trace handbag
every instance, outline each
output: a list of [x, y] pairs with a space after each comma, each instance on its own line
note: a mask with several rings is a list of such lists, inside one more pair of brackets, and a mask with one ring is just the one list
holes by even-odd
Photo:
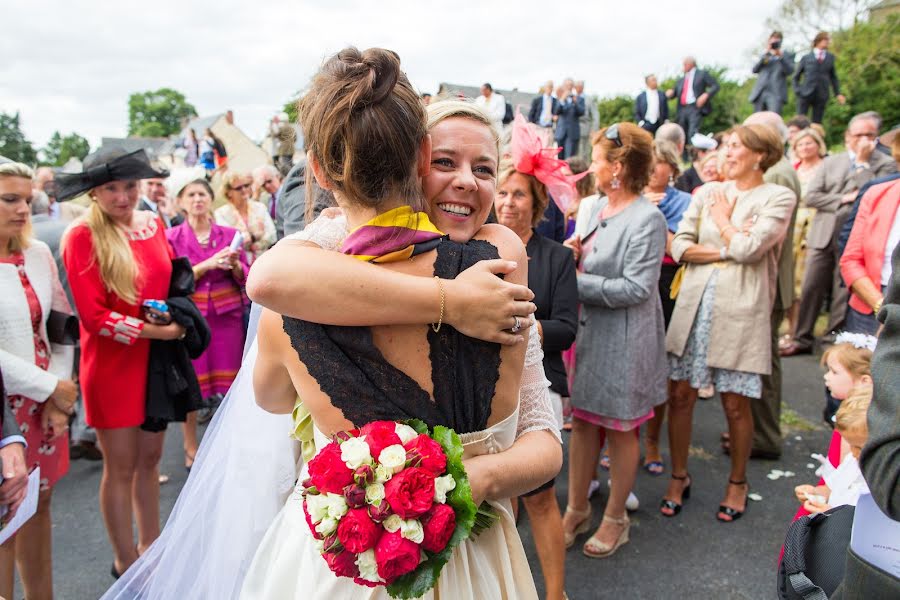
[[78, 341], [80, 336], [78, 320], [76, 316], [59, 311], [54, 310], [50, 310], [46, 324], [46, 329], [49, 343], [64, 345], [75, 345]]
[[817, 514], [804, 516], [790, 525], [784, 544], [784, 553], [777, 577], [778, 598], [785, 600], [826, 600], [836, 590], [843, 580], [855, 508], [849, 505], [842, 505]]

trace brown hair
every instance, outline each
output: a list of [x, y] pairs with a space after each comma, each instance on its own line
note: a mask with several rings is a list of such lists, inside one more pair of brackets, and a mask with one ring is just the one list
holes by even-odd
[[867, 348], [858, 348], [850, 343], [840, 343], [832, 346], [825, 351], [823, 355], [820, 363], [823, 367], [827, 365], [827, 361], [829, 357], [834, 356], [838, 361], [855, 379], [859, 379], [864, 376], [871, 376], [871, 364], [873, 353]]
[[680, 168], [677, 149], [674, 144], [666, 140], [656, 140], [654, 146], [655, 161], [668, 164], [672, 170], [672, 177], [678, 177], [680, 173]]
[[[412, 202], [420, 201], [421, 195], [416, 175], [417, 153], [426, 134], [424, 109], [418, 95], [400, 68], [400, 58], [394, 51], [378, 48], [371, 48], [362, 52], [350, 46], [328, 59], [313, 79], [310, 91], [300, 100], [298, 108], [307, 149], [318, 162], [327, 182], [352, 202], [375, 207], [391, 197], [401, 197]], [[313, 204], [312, 186], [307, 185], [307, 204]]]
[[532, 226], [537, 226], [543, 219], [544, 213], [549, 203], [549, 199], [545, 185], [538, 180], [535, 176], [519, 172], [511, 160], [507, 159], [501, 162], [497, 182], [497, 191], [513, 174], [519, 174], [527, 180], [533, 204], [532, 211]]
[[737, 125], [730, 131], [737, 136], [743, 146], [752, 152], [762, 154], [759, 164], [760, 169], [764, 172], [778, 162], [783, 157], [783, 145], [780, 136], [771, 127], [754, 124], [752, 125]]
[[[583, 198], [591, 195], [595, 193], [595, 184], [593, 174], [588, 171], [588, 174], [578, 181], [575, 185], [578, 195]], [[589, 170], [589, 166], [588, 162], [579, 156], [572, 156], [566, 159], [573, 176]]]
[[853, 388], [847, 398], [841, 402], [835, 416], [835, 429], [839, 432], [855, 431], [868, 434], [867, 421], [867, 412], [872, 399], [873, 389], [871, 385], [860, 385]]
[[200, 185], [205, 188], [210, 197], [211, 201], [215, 199], [215, 195], [211, 186], [209, 182], [204, 178], [198, 178], [189, 182], [182, 187], [177, 196], [177, 199], [180, 200], [184, 193], [187, 188], [192, 185]]
[[614, 141], [606, 138], [606, 128], [595, 133], [592, 140], [592, 146], [600, 146], [607, 162], [620, 162], [623, 166], [623, 172], [621, 178], [624, 185], [631, 193], [640, 194], [646, 186], [649, 181], [654, 161], [653, 137], [642, 128], [632, 123], [620, 122], [618, 126], [618, 133], [622, 146], [617, 146]]
[[830, 34], [824, 31], [820, 31], [815, 35], [812, 45], [813, 47], [817, 46], [821, 41], [827, 38], [830, 38]]

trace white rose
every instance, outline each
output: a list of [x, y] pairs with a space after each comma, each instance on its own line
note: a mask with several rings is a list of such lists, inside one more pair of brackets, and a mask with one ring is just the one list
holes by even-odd
[[395, 514], [390, 516], [383, 521], [382, 525], [387, 531], [392, 533], [397, 531], [401, 529], [403, 523], [403, 519]]
[[417, 544], [421, 544], [424, 538], [424, 530], [422, 525], [417, 519], [412, 519], [410, 520], [403, 520], [400, 529], [402, 537], [411, 541]]
[[383, 580], [378, 576], [377, 569], [377, 565], [373, 548], [358, 554], [355, 562], [359, 570], [360, 578], [364, 579], [371, 582], [382, 582]]
[[395, 427], [395, 432], [401, 440], [402, 444], [406, 445], [405, 444], [415, 438], [419, 435], [413, 428], [408, 425], [400, 423], [397, 423]]
[[343, 496], [337, 494], [329, 493], [327, 495], [326, 502], [328, 517], [337, 520], [344, 516], [347, 512], [349, 508]]
[[305, 497], [307, 513], [308, 512], [313, 523], [319, 523], [328, 513], [328, 503], [326, 495], [322, 494], [316, 495], [309, 494]]
[[363, 436], [349, 439], [340, 444], [341, 454], [341, 460], [344, 461], [349, 468], [354, 470], [364, 464], [370, 464], [372, 460], [370, 449]]
[[381, 483], [385, 483], [391, 479], [393, 474], [392, 470], [382, 465], [379, 465], [375, 468], [376, 482]]
[[379, 507], [385, 496], [385, 492], [384, 485], [376, 482], [366, 487], [366, 492], [365, 496], [368, 503]]
[[386, 447], [382, 450], [378, 458], [379, 462], [393, 473], [396, 473], [404, 469], [406, 462], [406, 450], [402, 445], [397, 444]]
[[456, 487], [456, 483], [451, 474], [449, 474], [435, 478], [435, 487], [434, 502], [442, 504], [446, 503], [446, 495]]
[[338, 522], [335, 518], [327, 517], [322, 519], [320, 523], [316, 527], [316, 532], [322, 535], [327, 537], [337, 529]]
[[324, 540], [319, 540], [321, 539], [314, 538], [313, 541], [314, 546], [316, 549], [318, 553], [322, 554], [324, 551]]

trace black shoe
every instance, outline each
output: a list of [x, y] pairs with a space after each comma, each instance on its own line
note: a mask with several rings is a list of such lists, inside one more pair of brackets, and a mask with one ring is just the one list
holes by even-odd
[[[745, 508], [741, 511], [724, 505], [720, 505], [716, 516], [717, 520], [724, 523], [730, 523], [735, 521], [742, 517], [749, 506], [749, 486], [746, 480], [740, 481], [734, 481], [729, 478], [729, 484], [739, 486], [747, 485], [747, 495], [745, 499]], [[719, 515], [724, 515], [728, 517], [728, 519], [724, 519]]]
[[115, 565], [114, 561], [111, 567], [110, 574], [114, 579], [118, 580], [122, 575], [122, 574], [117, 571]]
[[[673, 517], [679, 514], [685, 501], [690, 498], [691, 482], [684, 486], [682, 490], [682, 503], [680, 504], [668, 499], [663, 499], [660, 504], [660, 513], [666, 517]], [[689, 480], [690, 476], [687, 474], [683, 476], [678, 476], [672, 473], [671, 477], [675, 480], [682, 481]], [[661, 511], [664, 508], [672, 511], [672, 514], [668, 514]]]

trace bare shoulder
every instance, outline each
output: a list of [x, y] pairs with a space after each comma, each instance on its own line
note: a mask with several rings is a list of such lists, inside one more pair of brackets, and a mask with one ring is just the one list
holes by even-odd
[[484, 224], [476, 234], [475, 238], [490, 242], [496, 247], [501, 258], [516, 261], [526, 259], [526, 253], [525, 246], [517, 234], [505, 226], [497, 224]]

